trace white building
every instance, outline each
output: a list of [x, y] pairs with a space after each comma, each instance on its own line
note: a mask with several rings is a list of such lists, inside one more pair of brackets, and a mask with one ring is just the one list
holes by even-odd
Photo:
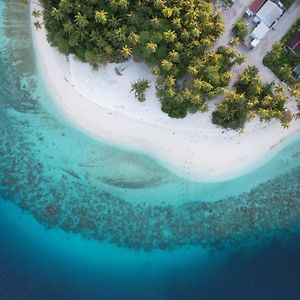
[[269, 27], [271, 27], [280, 17], [283, 13], [283, 10], [277, 6], [274, 2], [268, 1], [267, 1], [260, 9], [257, 13], [254, 19], [255, 22], [260, 23], [258, 22], [263, 22]]
[[259, 23], [257, 27], [252, 31], [251, 36], [254, 39], [260, 40], [264, 38], [264, 37], [267, 33], [269, 31], [269, 27], [263, 22], [260, 22], [262, 23]]

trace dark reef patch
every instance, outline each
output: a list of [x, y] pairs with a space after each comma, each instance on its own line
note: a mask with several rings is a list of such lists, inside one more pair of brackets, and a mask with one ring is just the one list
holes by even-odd
[[215, 247], [220, 248], [233, 243], [239, 244], [248, 241], [254, 240], [265, 234], [271, 234], [296, 229], [300, 223], [300, 168], [296, 168], [285, 174], [258, 186], [250, 192], [234, 198], [225, 199], [221, 201], [205, 203], [201, 201], [188, 203], [180, 206], [149, 206], [142, 204], [134, 205], [104, 192], [98, 187], [92, 184], [87, 180], [78, 176], [69, 176], [61, 169], [61, 176], [51, 177], [44, 170], [43, 163], [35, 160], [32, 150], [37, 146], [26, 140], [26, 131], [19, 120], [14, 120], [5, 115], [1, 115], [1, 121], [10, 126], [1, 126], [0, 135], [1, 170], [0, 175], [1, 190], [6, 199], [16, 202], [19, 206], [33, 213], [37, 219], [47, 226], [58, 226], [68, 231], [82, 234], [87, 237], [102, 240], [108, 240], [118, 245], [149, 250], [156, 248], [174, 248], [184, 245], [193, 245], [197, 244], [207, 247]]

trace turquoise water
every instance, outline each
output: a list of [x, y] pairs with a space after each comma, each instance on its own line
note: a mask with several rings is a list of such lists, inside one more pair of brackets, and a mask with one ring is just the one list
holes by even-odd
[[[4, 299], [187, 299], [222, 299], [298, 299], [300, 283], [299, 264], [299, 245], [293, 242], [298, 239], [300, 216], [300, 134], [289, 141], [260, 167], [233, 180], [215, 183], [194, 182], [179, 178], [154, 158], [94, 140], [71, 126], [56, 110], [44, 83], [37, 72], [30, 33], [29, 9], [15, 1], [5, 1], [1, 0], [0, 102], [0, 232], [1, 243], [0, 258], [0, 290]], [[278, 281], [284, 282], [288, 290], [277, 290], [273, 287]], [[275, 277], [270, 267], [285, 258], [285, 265], [279, 263]], [[269, 289], [263, 290], [263, 278], [270, 276]], [[261, 268], [253, 271], [250, 266], [260, 261]], [[266, 296], [259, 298], [251, 288]], [[246, 275], [243, 268], [251, 270]], [[219, 273], [227, 274], [227, 279]]]

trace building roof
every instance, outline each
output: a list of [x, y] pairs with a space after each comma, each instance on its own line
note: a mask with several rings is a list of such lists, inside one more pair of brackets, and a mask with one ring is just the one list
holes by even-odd
[[287, 40], [286, 46], [295, 53], [298, 54], [300, 54], [300, 29], [298, 29], [291, 37], [288, 41]]
[[260, 40], [256, 39], [253, 39], [250, 44], [252, 48], [254, 48], [259, 44]]
[[257, 13], [256, 15], [261, 21], [265, 22], [267, 26], [271, 27], [278, 18], [282, 15], [283, 11], [282, 9], [278, 7], [275, 3], [268, 0], [260, 9]]
[[300, 63], [294, 68], [293, 72], [294, 76], [299, 77], [300, 77]]
[[269, 27], [263, 22], [262, 22], [252, 31], [251, 36], [254, 39], [261, 40], [266, 35], [269, 30]]
[[256, 14], [258, 11], [266, 1], [267, 0], [254, 0], [249, 7], [249, 10], [254, 14]]

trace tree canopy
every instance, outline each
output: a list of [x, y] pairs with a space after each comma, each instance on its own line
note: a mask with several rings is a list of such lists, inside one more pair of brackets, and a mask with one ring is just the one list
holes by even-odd
[[[145, 61], [151, 68], [152, 72], [156, 77], [156, 90], [163, 111], [172, 117], [183, 118], [189, 113], [200, 111], [205, 111], [209, 108], [207, 101], [214, 98], [219, 94], [225, 93], [225, 99], [213, 114], [213, 122], [222, 126], [235, 129], [243, 127], [245, 121], [254, 115], [259, 115], [263, 121], [278, 117], [285, 126], [289, 117], [283, 106], [287, 98], [282, 92], [271, 86], [261, 84], [257, 69], [249, 68], [241, 75], [235, 86], [236, 91], [226, 92], [227, 87], [231, 79], [231, 67], [235, 64], [241, 64], [245, 59], [232, 47], [239, 42], [237, 38], [231, 40], [227, 46], [222, 46], [214, 51], [212, 47], [216, 39], [223, 33], [224, 27], [220, 14], [213, 11], [211, 4], [204, 0], [41, 0], [44, 8], [43, 16], [49, 42], [58, 48], [60, 52], [67, 54], [74, 54], [81, 60], [96, 66], [113, 62], [122, 62], [127, 60], [131, 57], [138, 61]], [[142, 79], [132, 84], [132, 90], [139, 101], [145, 101], [145, 91], [149, 86], [149, 82]], [[244, 24], [239, 21], [234, 27], [237, 37], [242, 39], [245, 32]]]
[[95, 65], [113, 62], [121, 62], [133, 56], [137, 60], [146, 61], [151, 67], [153, 72], [157, 77], [157, 95], [161, 101], [162, 109], [172, 117], [183, 117], [189, 112], [203, 111], [207, 110], [206, 100], [214, 97], [226, 87], [230, 79], [229, 69], [236, 61], [238, 54], [230, 47], [223, 47], [215, 51], [208, 51], [215, 41], [223, 32], [224, 27], [219, 13], [214, 13], [210, 4], [203, 0], [83, 0], [42, 0], [44, 8], [44, 19], [49, 41], [65, 54], [73, 53], [81, 60]]
[[226, 128], [237, 129], [242, 129], [244, 126], [246, 121], [256, 116], [257, 116], [263, 121], [269, 121], [272, 119], [279, 119], [283, 127], [288, 127], [290, 120], [291, 122], [292, 114], [285, 107], [288, 98], [284, 92], [284, 88], [281, 86], [276, 86], [272, 83], [262, 84], [261, 80], [258, 74], [258, 69], [254, 66], [249, 66], [239, 77], [235, 85], [235, 91], [227, 92], [224, 101], [217, 106], [217, 110], [213, 114], [213, 123]]
[[248, 30], [243, 20], [243, 18], [242, 18], [237, 21], [232, 29], [236, 37], [237, 37], [241, 40], [239, 41], [244, 41], [244, 40], [248, 33]]

